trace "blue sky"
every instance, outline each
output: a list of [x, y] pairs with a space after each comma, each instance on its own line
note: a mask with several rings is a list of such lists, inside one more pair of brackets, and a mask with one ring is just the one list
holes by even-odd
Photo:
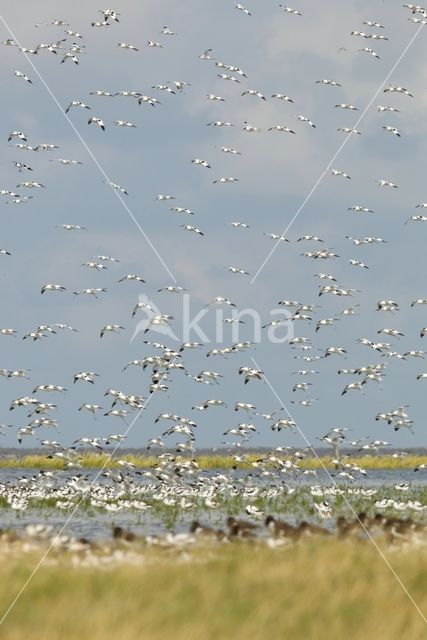
[[[415, 97], [380, 92], [358, 127], [362, 135], [352, 135], [331, 168], [347, 171], [352, 180], [326, 174], [287, 234], [291, 243], [281, 243], [253, 285], [250, 277], [230, 274], [224, 267], [235, 265], [255, 274], [274, 244], [263, 232], [283, 232], [345, 138], [336, 128], [353, 126], [418, 29], [400, 2], [350, 2], [297, 0], [301, 16], [285, 15], [276, 3], [248, 0], [249, 18], [227, 1], [129, 2], [116, 5], [121, 21], [106, 28], [92, 28], [89, 23], [100, 19], [99, 4], [91, 1], [79, 6], [55, 2], [28, 3], [23, 20], [22, 7], [6, 6], [2, 17], [22, 46], [31, 47], [68, 37], [56, 56], [42, 49], [30, 59], [63, 109], [72, 100], [83, 100], [92, 109], [71, 109], [70, 119], [109, 178], [129, 191], [124, 201], [178, 282], [191, 292], [191, 305], [195, 312], [217, 295], [228, 297], [241, 309], [254, 307], [266, 323], [279, 300], [286, 298], [319, 305], [312, 322], [295, 322], [295, 335], [312, 338], [313, 354], [322, 355], [328, 346], [345, 346], [347, 357], [332, 356], [306, 365], [321, 372], [308, 379], [314, 384], [308, 396], [292, 392], [301, 352], [286, 345], [259, 344], [251, 351], [235, 353], [228, 358], [205, 358], [212, 343], [200, 350], [184, 352], [183, 362], [191, 375], [208, 368], [225, 376], [220, 386], [196, 384], [180, 372], [172, 372], [168, 393], [156, 393], [128, 436], [127, 445], [141, 447], [164, 428], [153, 419], [165, 410], [197, 420], [197, 446], [219, 447], [223, 430], [249, 418], [232, 411], [235, 400], [253, 401], [261, 413], [273, 410], [279, 403], [265, 382], [244, 383], [237, 370], [256, 361], [311, 443], [333, 426], [352, 428], [351, 438], [385, 439], [400, 448], [424, 445], [425, 382], [415, 377], [426, 370], [425, 360], [388, 358], [356, 342], [361, 337], [390, 342], [392, 351], [402, 352], [425, 347], [418, 331], [427, 324], [425, 306], [409, 307], [414, 299], [427, 297], [424, 223], [403, 224], [408, 217], [424, 211], [414, 206], [426, 201], [425, 164], [427, 71], [423, 65], [426, 35], [423, 29], [390, 78], [390, 82], [407, 88]], [[130, 315], [141, 293], [153, 300], [161, 312], [173, 315], [172, 329], [180, 335], [181, 297], [156, 291], [174, 282], [128, 214], [61, 111], [19, 48], [3, 46], [0, 67], [3, 88], [1, 186], [34, 198], [23, 205], [6, 204], [7, 196], [0, 199], [3, 224], [1, 246], [13, 255], [0, 257], [1, 326], [17, 329], [18, 338], [0, 336], [1, 369], [31, 368], [29, 381], [0, 378], [0, 422], [20, 427], [27, 424], [26, 409], [7, 410], [12, 399], [30, 394], [36, 384], [57, 383], [70, 389], [65, 395], [39, 394], [40, 399], [58, 404], [59, 435], [42, 427], [37, 434], [68, 444], [82, 435], [104, 436], [123, 431], [126, 426], [110, 417], [94, 419], [76, 410], [84, 401], [110, 408], [103, 395], [107, 387], [146, 396], [150, 372], [135, 368], [121, 372], [127, 361], [156, 353], [140, 336], [130, 343], [137, 322]], [[337, 375], [339, 367], [354, 368], [382, 362], [389, 364], [382, 384], [368, 383], [363, 394], [340, 395], [343, 387], [357, 377]], [[302, 445], [299, 433], [274, 433], [261, 417], [249, 417], [259, 427], [252, 446]], [[405, 404], [414, 423], [413, 434], [404, 429], [395, 433], [374, 415]], [[341, 287], [361, 290], [353, 298], [319, 297], [317, 272], [333, 273]], [[48, 23], [60, 17], [85, 37], [77, 42], [86, 47], [78, 65], [60, 59], [76, 39]], [[303, 234], [317, 234], [341, 257], [321, 262], [300, 255], [319, 248], [317, 243], [295, 242]], [[33, 343], [21, 337], [41, 324], [70, 323], [79, 333], [62, 332]], [[218, 79], [217, 74], [227, 71], [198, 56], [211, 47], [215, 60], [242, 68], [247, 76], [239, 84]], [[27, 133], [29, 144], [56, 143], [60, 148], [49, 152], [21, 151], [6, 139], [13, 129]], [[134, 98], [90, 96], [97, 89], [110, 91], [135, 90], [160, 100], [160, 106], [139, 105]], [[99, 253], [119, 258], [100, 273], [80, 265]], [[191, 84], [175, 96], [151, 87], [180, 79]], [[223, 399], [229, 406], [193, 413], [191, 407], [211, 397]], [[95, 385], [71, 383], [75, 372], [90, 370], [100, 374]], [[106, 287], [108, 292], [97, 300], [71, 295], [84, 287]], [[388, 243], [356, 247], [344, 236], [385, 238]], [[378, 299], [399, 301], [399, 313], [376, 312]], [[99, 339], [99, 329], [109, 323], [122, 324], [126, 331]], [[387, 42], [349, 36], [354, 29], [387, 35]], [[40, 288], [49, 281], [65, 285], [67, 292], [40, 295]], [[376, 335], [381, 327], [398, 328], [406, 335], [398, 340]], [[340, 318], [335, 327], [314, 331], [316, 320], [329, 317]], [[128, 273], [142, 274], [147, 284], [116, 281]], [[88, 231], [66, 232], [55, 227], [66, 222], [83, 225]], [[356, 204], [367, 205], [375, 214], [351, 214], [346, 208]], [[16, 188], [17, 184], [31, 178], [42, 183], [45, 189]], [[107, 131], [87, 125], [88, 114], [103, 118]], [[304, 397], [319, 398], [311, 409], [290, 403]], [[202, 238], [179, 227], [186, 223], [197, 225], [206, 234]], [[359, 304], [357, 316], [343, 317], [339, 313], [350, 304]], [[276, 124], [288, 125], [297, 135], [267, 131]], [[26, 162], [35, 171], [18, 173], [12, 161]], [[54, 158], [78, 159], [83, 165], [61, 166]], [[269, 98], [274, 92], [289, 94], [294, 104]], [[191, 208], [195, 216], [170, 212], [173, 205]], [[247, 89], [261, 90], [268, 100], [240, 94]], [[212, 184], [220, 176], [238, 177], [235, 184]], [[377, 187], [378, 178], [394, 181], [399, 189]], [[259, 134], [242, 131], [244, 120], [262, 129]], [[315, 84], [321, 78], [335, 79], [342, 88]], [[211, 170], [190, 164], [195, 157], [211, 162]], [[235, 147], [242, 155], [222, 154], [216, 146]], [[119, 49], [117, 42], [128, 42], [141, 49], [137, 52]], [[6, 445], [16, 444], [16, 428], [1, 440]], [[316, 129], [296, 120], [298, 113], [313, 119]], [[115, 127], [115, 119], [130, 120], [137, 128]], [[159, 193], [176, 195], [172, 203], [155, 201]], [[400, 112], [378, 113], [376, 105], [391, 105]], [[234, 127], [205, 126], [214, 120], [231, 121]], [[400, 138], [381, 129], [387, 124], [402, 130]], [[371, 269], [349, 266], [349, 259], [363, 260]], [[231, 220], [245, 221], [250, 229], [232, 229]], [[360, 111], [336, 109], [338, 103], [353, 103]], [[15, 69], [29, 74], [32, 84], [14, 76]], [[385, 29], [363, 26], [365, 20], [379, 21]], [[381, 59], [356, 50], [372, 46]], [[205, 99], [209, 93], [225, 97], [224, 103]], [[175, 37], [160, 34], [164, 24], [176, 33]], [[250, 326], [244, 325], [240, 339], [250, 339]], [[162, 43], [164, 48], [147, 48], [148, 39]], [[225, 327], [225, 345], [231, 344], [231, 328]], [[1, 40], [12, 37], [3, 24]], [[211, 336], [212, 317], [203, 325]], [[38, 444], [35, 438], [24, 441], [29, 447]], [[161, 333], [144, 336], [163, 341]]]

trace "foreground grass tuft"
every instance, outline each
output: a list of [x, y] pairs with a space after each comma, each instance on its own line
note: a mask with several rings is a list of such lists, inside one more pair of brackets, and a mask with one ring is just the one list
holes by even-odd
[[[85, 638], [93, 640], [171, 640], [265, 640], [318, 640], [323, 637], [332, 640], [365, 640], [403, 638], [424, 639], [427, 625], [374, 547], [368, 543], [362, 544], [316, 541], [274, 550], [262, 547], [232, 544], [225, 548], [172, 551], [147, 550], [142, 557], [142, 562], [101, 569], [94, 567], [71, 567], [62, 560], [56, 565], [42, 565], [2, 625], [2, 636], [11, 640], [38, 638], [45, 640], [71, 640]], [[421, 611], [427, 613], [427, 551], [422, 549], [388, 554], [388, 559]], [[27, 557], [17, 559], [5, 558], [0, 559], [0, 611], [4, 612], [29, 575], [38, 558]]]

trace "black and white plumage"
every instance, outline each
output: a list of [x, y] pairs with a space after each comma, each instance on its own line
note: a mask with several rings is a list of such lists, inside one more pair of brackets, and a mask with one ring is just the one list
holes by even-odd
[[105, 131], [105, 125], [102, 119], [98, 117], [94, 116], [93, 116], [89, 118], [88, 122], [89, 126], [91, 124], [96, 124], [103, 130], [101, 131]]

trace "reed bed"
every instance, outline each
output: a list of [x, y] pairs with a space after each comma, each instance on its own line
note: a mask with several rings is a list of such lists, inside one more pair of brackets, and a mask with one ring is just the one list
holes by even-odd
[[[187, 550], [140, 550], [129, 563], [101, 568], [94, 566], [72, 566], [69, 559], [49, 560], [40, 567], [2, 624], [2, 637], [12, 640], [39, 638], [46, 640], [72, 640], [86, 638], [93, 640], [171, 640], [266, 640], [318, 640], [323, 637], [332, 640], [377, 640], [397, 638], [425, 639], [426, 625], [421, 614], [427, 615], [427, 552], [425, 548], [387, 553], [387, 558], [421, 613], [417, 609], [373, 545], [330, 541], [314, 541], [276, 549], [236, 543], [224, 547]], [[4, 613], [29, 576], [39, 557], [26, 554], [0, 557], [0, 616]]]
[[[154, 467], [158, 462], [157, 457], [138, 453], [121, 455], [117, 453], [112, 457], [107, 453], [82, 452], [78, 457], [82, 467], [95, 469], [103, 467], [114, 468], [119, 466], [117, 462], [118, 458], [133, 463], [136, 467], [143, 468]], [[413, 469], [421, 464], [427, 464], [427, 455], [410, 455], [400, 458], [395, 458], [390, 455], [381, 455], [375, 456], [369, 455], [345, 458], [345, 462], [355, 464], [367, 469], [388, 469], [392, 470], [407, 469]], [[19, 456], [0, 456], [0, 468], [24, 468], [47, 469], [64, 469], [64, 462], [58, 458], [52, 458], [39, 454], [25, 455]], [[265, 453], [249, 454], [244, 462], [236, 463], [229, 455], [206, 455], [196, 456], [196, 460], [201, 469], [251, 469], [254, 462], [264, 457]], [[335, 468], [331, 457], [323, 456], [319, 458], [308, 457], [298, 463], [302, 469], [318, 469], [325, 468], [330, 470]]]

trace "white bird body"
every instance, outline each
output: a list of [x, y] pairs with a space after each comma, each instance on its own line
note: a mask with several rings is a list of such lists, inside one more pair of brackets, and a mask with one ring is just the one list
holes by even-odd
[[391, 106], [386, 106], [380, 105], [376, 107], [379, 112], [395, 112], [399, 113], [399, 110]]
[[88, 288], [77, 291], [76, 291], [72, 294], [76, 296], [81, 295], [85, 295], [94, 296], [92, 297], [98, 298], [97, 294], [102, 293], [106, 293], [108, 289], [104, 288]]
[[281, 5], [278, 6], [281, 8], [282, 8], [284, 12], [289, 14], [302, 16], [300, 15], [302, 15], [298, 10], [287, 6]]
[[139, 50], [137, 47], [131, 44], [126, 43], [122, 42], [120, 42], [116, 45], [120, 48], [136, 51], [138, 52]]
[[235, 2], [235, 7], [236, 9], [241, 11], [247, 15], [250, 16], [252, 15], [248, 9], [243, 5], [239, 3]]
[[266, 101], [266, 97], [260, 91], [253, 89], [247, 89], [249, 90], [245, 90], [241, 95], [243, 96], [247, 95], [254, 96], [258, 97], [263, 100]]
[[91, 108], [83, 102], [79, 100], [73, 100], [73, 101], [69, 103], [65, 110], [65, 114], [69, 112], [71, 108], [78, 107], [91, 110]]
[[246, 271], [238, 267], [232, 266], [230, 266], [225, 268], [229, 269], [227, 270], [234, 274], [249, 275], [249, 272]]
[[364, 48], [357, 50], [360, 52], [366, 52], [370, 54], [372, 56], [377, 59], [380, 59], [380, 56], [377, 54], [375, 50], [369, 47], [364, 47]]
[[217, 74], [217, 77], [223, 80], [230, 81], [237, 83], [241, 83], [240, 82], [235, 76], [227, 74], [224, 74], [220, 73], [222, 74]]
[[316, 128], [316, 126], [308, 117], [301, 115], [297, 115], [297, 119], [302, 122], [304, 122], [306, 123], [313, 128]]
[[274, 98], [288, 102], [292, 103], [295, 101], [285, 94], [279, 93], [274, 93], [276, 94], [272, 94], [271, 97]]
[[223, 184], [226, 183], [230, 183], [237, 182], [238, 180], [238, 178], [227, 176], [223, 177], [221, 177], [214, 180], [213, 183], [214, 184], [219, 183]]
[[347, 134], [354, 134], [361, 135], [361, 132], [354, 128], [348, 127], [342, 127], [337, 129], [339, 130], [337, 131], [343, 132]]
[[83, 403], [79, 408], [79, 411], [83, 410], [83, 409], [88, 411], [93, 414], [95, 420], [96, 418], [96, 412], [103, 409], [99, 405], [87, 403]]
[[202, 236], [204, 236], [204, 233], [197, 227], [187, 224], [183, 225], [179, 225], [183, 228], [188, 231], [194, 232], [196, 234]]
[[58, 291], [62, 292], [67, 290], [66, 289], [65, 287], [59, 284], [47, 284], [43, 286], [41, 290], [41, 294], [43, 294], [46, 292]]
[[144, 278], [142, 276], [134, 274], [127, 274], [118, 280], [118, 284], [119, 283], [127, 281], [134, 281], [144, 283], [146, 282]]
[[212, 304], [222, 305], [223, 304], [230, 306], [235, 307], [236, 305], [226, 298], [221, 296], [218, 296], [212, 300], [204, 306], [208, 306]]
[[133, 124], [132, 122], [121, 120], [116, 120], [115, 119], [114, 124], [119, 127], [136, 128], [137, 125]]
[[349, 110], [357, 110], [359, 109], [350, 104], [346, 103], [340, 103], [335, 105], [335, 108], [339, 108]]
[[284, 132], [288, 133], [295, 134], [295, 131], [294, 131], [287, 126], [285, 125], [276, 125], [274, 126], [269, 128], [268, 130], [271, 131], [276, 130], [274, 131]]
[[382, 127], [384, 131], [393, 133], [395, 136], [400, 137], [401, 135], [399, 131], [396, 127], [387, 125]]
[[409, 96], [410, 97], [414, 97], [408, 90], [400, 86], [394, 85], [389, 85], [391, 86], [385, 88], [382, 92], [396, 93], [405, 94]]
[[206, 168], [211, 168], [211, 166], [207, 161], [198, 158], [191, 160], [192, 165], [193, 164], [202, 166]]
[[333, 80], [327, 79], [324, 79], [316, 81], [316, 84], [321, 84], [331, 86], [336, 86], [341, 87], [342, 85], [337, 82]]
[[377, 180], [378, 186], [385, 187], [387, 187], [398, 188], [396, 184], [390, 181], [382, 179], [378, 179], [380, 180]]
[[31, 84], [32, 84], [32, 82], [30, 78], [24, 73], [18, 70], [16, 70], [15, 72], [14, 70], [14, 75], [19, 78], [21, 78], [27, 82]]
[[103, 327], [100, 332], [100, 338], [101, 338], [108, 332], [113, 333], [117, 333], [124, 329], [125, 328], [120, 325], [116, 324], [108, 324]]
[[344, 177], [348, 179], [351, 179], [351, 176], [341, 170], [332, 169], [330, 173], [334, 176], [340, 176]]

